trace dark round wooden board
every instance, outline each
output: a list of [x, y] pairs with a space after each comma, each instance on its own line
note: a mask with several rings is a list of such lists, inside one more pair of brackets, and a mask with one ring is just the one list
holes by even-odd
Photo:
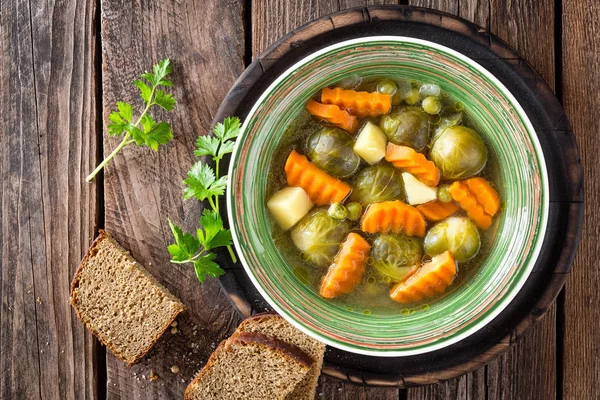
[[[518, 295], [502, 313], [483, 329], [454, 345], [432, 352], [416, 356], [385, 358], [359, 355], [328, 347], [323, 373], [353, 383], [372, 385], [405, 387], [437, 383], [477, 369], [504, 352], [528, 331], [535, 322], [545, 313], [560, 291], [569, 272], [580, 237], [583, 214], [583, 192], [582, 171], [579, 154], [570, 124], [561, 105], [547, 84], [517, 52], [495, 36], [470, 22], [442, 12], [406, 6], [373, 6], [348, 10], [320, 18], [290, 33], [271, 46], [252, 63], [232, 87], [215, 116], [215, 123], [230, 115], [237, 115], [243, 120], [256, 100], [276, 77], [296, 62], [312, 52], [337, 42], [358, 37], [381, 35], [407, 36], [424, 39], [447, 46], [473, 59], [492, 73], [508, 88], [521, 104], [533, 124], [543, 149], [550, 182], [550, 208], [548, 226], [541, 253], [527, 282]], [[220, 279], [233, 303], [244, 316], [270, 309], [267, 303], [254, 288], [240, 263], [227, 266], [227, 273]], [[221, 256], [222, 263], [229, 258]]]

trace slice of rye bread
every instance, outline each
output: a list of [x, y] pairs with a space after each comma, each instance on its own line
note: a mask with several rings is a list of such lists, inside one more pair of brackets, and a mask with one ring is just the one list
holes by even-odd
[[227, 340], [223, 341], [211, 356], [205, 366], [187, 388], [184, 394], [184, 400], [223, 400], [230, 399], [261, 400], [265, 399], [274, 400], [283, 400], [306, 375], [311, 368], [313, 361], [309, 356], [297, 347], [274, 338], [268, 337], [259, 333], [237, 332]]
[[143, 357], [180, 313], [185, 310], [185, 306], [161, 284], [125, 250], [115, 240], [110, 234], [101, 230], [82, 261], [73, 279], [71, 290], [70, 302], [80, 319], [95, 336], [119, 358], [130, 366]]
[[323, 362], [324, 353], [326, 348], [325, 344], [303, 333], [289, 323], [281, 315], [274, 313], [261, 313], [250, 317], [243, 321], [237, 329], [237, 332], [257, 332], [283, 341], [296, 346], [302, 350], [315, 361], [314, 365], [306, 376], [286, 398], [290, 400], [314, 400]]

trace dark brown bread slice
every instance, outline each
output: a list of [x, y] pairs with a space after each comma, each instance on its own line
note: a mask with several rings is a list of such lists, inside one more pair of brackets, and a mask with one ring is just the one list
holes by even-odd
[[226, 400], [230, 399], [261, 400], [283, 400], [305, 376], [311, 368], [313, 361], [310, 357], [298, 348], [280, 340], [268, 337], [259, 333], [238, 332], [227, 340], [222, 342], [209, 359], [205, 366], [187, 388], [184, 394], [184, 400]]
[[119, 358], [130, 366], [144, 356], [179, 314], [185, 310], [185, 306], [162, 285], [106, 232], [100, 231], [99, 235], [93, 243], [81, 263], [72, 281], [70, 302], [81, 320], [94, 335]]
[[300, 331], [289, 323], [281, 316], [275, 313], [262, 313], [250, 317], [243, 321], [238, 328], [236, 332], [257, 332], [283, 341], [298, 347], [308, 355], [315, 361], [310, 371], [306, 376], [286, 398], [290, 400], [314, 400], [320, 374], [323, 362], [323, 358], [326, 346], [318, 340], [314, 339]]

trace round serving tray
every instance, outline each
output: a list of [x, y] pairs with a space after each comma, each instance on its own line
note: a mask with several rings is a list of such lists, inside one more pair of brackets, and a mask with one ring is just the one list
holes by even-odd
[[[407, 6], [372, 6], [347, 10], [321, 18], [299, 28], [280, 39], [254, 60], [230, 90], [215, 116], [215, 123], [227, 116], [236, 115], [243, 120], [259, 96], [281, 73], [308, 54], [342, 40], [374, 35], [393, 35], [415, 37], [435, 42], [451, 48], [473, 59], [493, 74], [512, 92], [527, 114], [535, 129], [543, 149], [548, 171], [550, 187], [550, 206], [547, 230], [540, 255], [530, 276], [518, 295], [503, 312], [484, 328], [458, 343], [433, 352], [408, 357], [384, 358], [356, 354], [329, 347], [326, 352], [323, 373], [350, 382], [369, 385], [406, 387], [429, 384], [453, 378], [482, 366], [504, 352], [530, 329], [534, 323], [545, 313], [560, 291], [570, 270], [576, 248], [580, 238], [583, 213], [583, 191], [582, 172], [579, 154], [570, 124], [560, 103], [543, 79], [508, 45], [482, 28], [467, 21], [445, 13]], [[240, 263], [226, 266], [227, 273], [220, 279], [232, 302], [243, 316], [271, 309], [252, 284]], [[229, 261], [228, 257], [220, 257], [222, 266]]]

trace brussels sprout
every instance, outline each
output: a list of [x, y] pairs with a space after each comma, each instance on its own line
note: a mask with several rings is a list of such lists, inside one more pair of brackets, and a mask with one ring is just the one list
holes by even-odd
[[348, 214], [348, 211], [344, 205], [339, 202], [334, 202], [336, 203], [332, 203], [328, 209], [328, 215], [333, 218], [338, 220], [342, 220], [346, 218]]
[[357, 220], [361, 217], [362, 213], [362, 206], [360, 203], [356, 202], [351, 202], [347, 204], [346, 208], [348, 212], [348, 218], [353, 221]]
[[345, 178], [353, 174], [358, 168], [360, 164], [360, 158], [353, 150], [353, 141], [351, 137], [343, 131], [337, 128], [325, 127], [313, 133], [308, 139], [306, 147], [306, 153], [312, 162], [322, 169], [340, 178]]
[[332, 261], [339, 248], [341, 243], [351, 229], [352, 223], [348, 220], [338, 220], [329, 216], [326, 209], [321, 208], [303, 218], [291, 232], [291, 237], [293, 242], [307, 260], [319, 266], [323, 267], [329, 265]]
[[435, 141], [443, 131], [447, 128], [451, 126], [459, 125], [462, 121], [463, 114], [459, 111], [455, 111], [454, 108], [445, 108], [439, 115], [440, 119], [437, 125], [432, 141]]
[[397, 235], [385, 234], [377, 237], [373, 242], [371, 253], [370, 253], [373, 260], [372, 266], [385, 276], [389, 276], [394, 281], [401, 281], [416, 269], [422, 257], [422, 251], [420, 242], [418, 239], [402, 235]]
[[394, 111], [390, 114], [382, 116], [380, 120], [380, 126], [388, 138], [389, 141], [395, 144], [409, 146], [419, 151], [423, 149], [429, 141], [430, 127], [430, 121], [428, 115], [421, 109], [414, 107], [405, 107]]
[[474, 130], [460, 125], [456, 125], [445, 129], [437, 138], [433, 143], [430, 153], [430, 158], [440, 170], [443, 179], [461, 179], [470, 177], [480, 172], [486, 164], [487, 158], [487, 149], [484, 143], [480, 137]]
[[424, 247], [425, 251], [428, 255], [433, 256], [440, 254], [448, 250], [457, 262], [464, 262], [472, 258], [478, 253], [480, 246], [480, 236], [478, 231], [474, 224], [467, 218], [463, 217], [451, 217], [431, 227], [424, 241]]
[[367, 204], [395, 199], [404, 199], [405, 195], [404, 190], [404, 183], [400, 172], [388, 164], [379, 164], [377, 165], [368, 167], [360, 171], [355, 178], [351, 198], [353, 200], [363, 204]]

